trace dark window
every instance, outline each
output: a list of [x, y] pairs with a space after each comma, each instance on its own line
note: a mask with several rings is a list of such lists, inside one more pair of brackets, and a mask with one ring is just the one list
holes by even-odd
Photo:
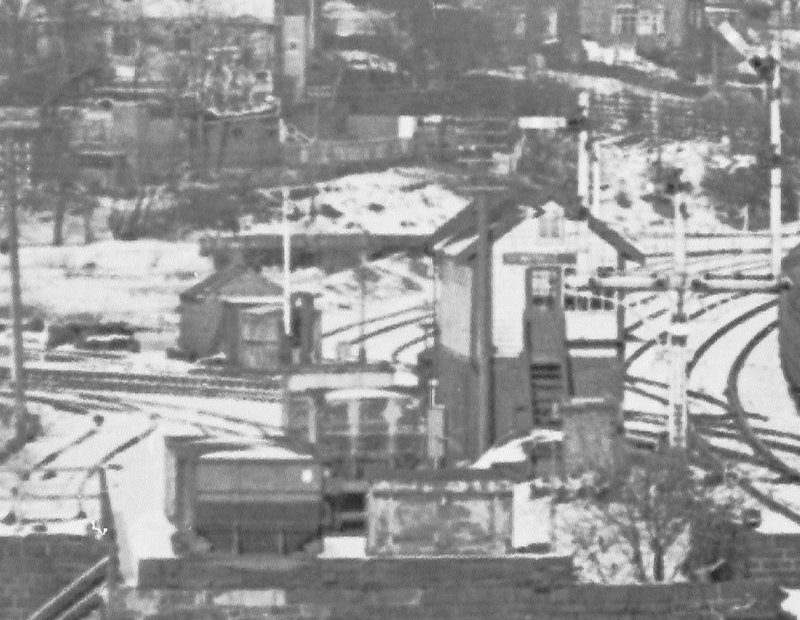
[[614, 8], [612, 26], [612, 30], [614, 35], [629, 36], [636, 35], [637, 11], [634, 5], [619, 5]]

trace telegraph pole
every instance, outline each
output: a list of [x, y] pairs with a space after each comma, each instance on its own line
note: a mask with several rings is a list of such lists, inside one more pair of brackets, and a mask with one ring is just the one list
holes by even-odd
[[[27, 413], [25, 403], [24, 354], [23, 345], [21, 315], [22, 309], [21, 296], [17, 211], [18, 203], [18, 175], [27, 168], [29, 153], [28, 146], [12, 134], [3, 141], [6, 181], [5, 193], [7, 214], [9, 263], [11, 282], [11, 306], [12, 356], [11, 377], [14, 395], [14, 414], [16, 437], [18, 441], [24, 441], [27, 429]], [[10, 424], [10, 420], [5, 419], [6, 426]]]

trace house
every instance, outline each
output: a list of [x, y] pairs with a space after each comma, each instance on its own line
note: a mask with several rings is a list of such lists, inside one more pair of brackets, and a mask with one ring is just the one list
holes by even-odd
[[[623, 268], [628, 261], [642, 263], [645, 257], [633, 244], [591, 215], [583, 221], [566, 219], [563, 208], [552, 201], [534, 209], [507, 200], [490, 208], [491, 299], [490, 312], [492, 351], [491, 437], [499, 439], [544, 423], [554, 404], [568, 397], [608, 397], [622, 401], [624, 309], [612, 293], [593, 295], [570, 281], [581, 282], [601, 268]], [[439, 229], [430, 240], [436, 268], [436, 316], [438, 338], [433, 365], [439, 380], [436, 404], [443, 405], [449, 460], [474, 459], [481, 453], [479, 397], [477, 246], [476, 208], [471, 204]]]
[[58, 67], [57, 75], [71, 75], [88, 65], [105, 68], [105, 76], [115, 83], [160, 88], [172, 92], [202, 88], [210, 98], [224, 90], [231, 106], [257, 105], [265, 91], [287, 96], [303, 86], [306, 57], [316, 49], [319, 0], [192, 0], [58, 0], [49, 3], [33, 0], [22, 4], [18, 13], [12, 13], [5, 4], [0, 9], [0, 74], [9, 74], [14, 69], [48, 66]]
[[532, 54], [546, 53], [549, 58], [553, 55], [553, 48], [559, 48], [560, 57], [571, 62], [577, 62], [581, 55], [581, 0], [485, 0], [479, 4], [482, 11], [490, 15], [493, 23], [497, 40], [502, 42], [507, 63], [511, 65], [528, 65]]
[[265, 305], [272, 301], [280, 300], [282, 295], [282, 287], [263, 277], [256, 271], [244, 265], [237, 263], [215, 272], [180, 293], [180, 304], [178, 310], [180, 317], [178, 347], [188, 359], [195, 359], [216, 354], [222, 351], [228, 342], [235, 341], [235, 334], [226, 332], [232, 329], [231, 322], [225, 320], [226, 309], [237, 306], [256, 307]]
[[637, 47], [650, 50], [655, 49], [670, 50], [681, 49], [692, 42], [703, 28], [701, 18], [705, 0], [583, 0], [581, 8], [581, 35], [606, 47]]

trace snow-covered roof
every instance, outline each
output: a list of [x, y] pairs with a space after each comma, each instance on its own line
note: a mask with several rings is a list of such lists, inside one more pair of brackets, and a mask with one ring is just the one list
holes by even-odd
[[[432, 252], [453, 258], [457, 261], [465, 261], [470, 259], [477, 253], [478, 236], [475, 232], [477, 228], [477, 214], [474, 202], [436, 230], [430, 239], [429, 246]], [[563, 208], [551, 199], [542, 206], [533, 208], [508, 200], [489, 210], [489, 235], [493, 243], [515, 228], [527, 218], [536, 218], [546, 211]], [[646, 259], [644, 254], [633, 241], [607, 223], [589, 214], [586, 222], [590, 231], [605, 241], [628, 259], [641, 263]], [[542, 248], [542, 252], [560, 253], [560, 249], [556, 247]]]
[[258, 309], [274, 309], [274, 306], [282, 303], [283, 299], [282, 295], [241, 295], [239, 296], [232, 295], [228, 296], [221, 296], [220, 301], [233, 305], [254, 305], [263, 306]]
[[557, 443], [563, 442], [564, 437], [561, 431], [549, 429], [534, 429], [528, 435], [514, 439], [500, 446], [493, 447], [486, 451], [470, 468], [475, 469], [490, 469], [493, 465], [523, 463], [529, 459], [526, 448], [537, 445]]
[[[469, 199], [452, 191], [439, 182], [442, 175], [422, 168], [394, 168], [382, 172], [354, 174], [317, 184], [318, 194], [313, 198], [302, 198], [290, 200], [289, 210], [293, 215], [291, 225], [293, 234], [316, 235], [330, 234], [395, 235], [428, 236], [467, 205]], [[279, 221], [252, 225], [239, 235], [282, 234], [284, 225]], [[262, 195], [272, 200], [272, 193], [264, 191]]]
[[121, 19], [134, 18], [177, 20], [201, 18], [218, 19], [233, 19], [252, 20], [269, 24], [273, 24], [275, 20], [275, 5], [274, 0], [139, 0], [132, 2], [125, 0], [109, 0], [105, 8], [107, 12], [113, 16]]
[[408, 398], [404, 394], [387, 390], [367, 388], [352, 388], [329, 392], [325, 396], [326, 401], [331, 402], [356, 400], [379, 399], [399, 399]]
[[203, 462], [237, 461], [260, 462], [283, 461], [309, 461], [314, 460], [312, 456], [293, 451], [281, 446], [271, 445], [257, 446], [245, 449], [223, 450], [210, 453], [201, 456], [199, 460]]

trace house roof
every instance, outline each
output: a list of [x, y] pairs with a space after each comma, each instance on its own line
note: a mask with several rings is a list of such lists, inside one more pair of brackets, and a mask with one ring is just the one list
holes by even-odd
[[220, 292], [225, 285], [239, 277], [251, 272], [263, 281], [262, 291], [253, 291], [253, 295], [264, 296], [262, 295], [277, 296], [282, 294], [282, 288], [278, 285], [257, 273], [247, 266], [238, 262], [223, 269], [214, 272], [205, 278], [194, 284], [180, 293], [179, 297], [182, 302], [189, 301], [195, 301], [204, 296]]
[[[90, 0], [80, 6], [83, 16], [123, 21], [140, 18], [173, 21], [203, 19], [207, 18], [217, 20], [239, 20], [269, 24], [275, 24], [274, 0], [139, 0], [132, 2], [125, 0]], [[23, 17], [34, 18], [44, 16], [60, 0], [28, 0], [23, 2], [21, 12]]]
[[[450, 256], [458, 262], [466, 262], [476, 255], [478, 242], [477, 225], [477, 211], [475, 203], [471, 203], [450, 220], [434, 232], [429, 241], [429, 251], [435, 254], [441, 253]], [[492, 243], [501, 238], [528, 217], [538, 218], [544, 211], [539, 207], [534, 207], [532, 213], [528, 207], [522, 207], [512, 200], [508, 199], [493, 205], [489, 210], [489, 235]], [[627, 259], [640, 263], [644, 263], [645, 255], [634, 243], [603, 221], [589, 214], [587, 222], [590, 231], [608, 243]]]

